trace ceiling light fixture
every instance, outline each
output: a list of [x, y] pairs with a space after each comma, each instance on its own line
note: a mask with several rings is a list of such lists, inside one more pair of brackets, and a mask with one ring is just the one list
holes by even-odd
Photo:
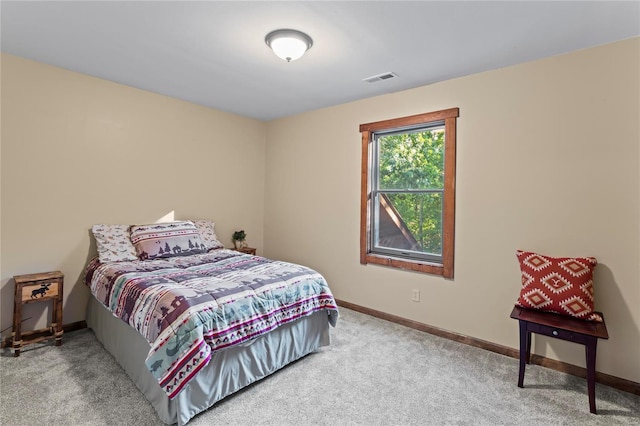
[[265, 42], [273, 51], [277, 56], [289, 62], [300, 58], [308, 49], [312, 47], [313, 43], [312, 39], [306, 34], [296, 30], [288, 29], [281, 29], [270, 32], [265, 38]]

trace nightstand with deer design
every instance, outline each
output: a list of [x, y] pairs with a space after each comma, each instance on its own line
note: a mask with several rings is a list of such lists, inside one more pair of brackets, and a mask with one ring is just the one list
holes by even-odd
[[[55, 346], [62, 345], [62, 336], [63, 332], [62, 325], [63, 285], [64, 275], [59, 271], [24, 275], [14, 276], [15, 286], [13, 321], [12, 346], [16, 357], [20, 355], [20, 350], [23, 345], [34, 343], [47, 339], [55, 338]], [[47, 328], [23, 333], [21, 332], [22, 310], [23, 305], [45, 301], [52, 301], [51, 325]]]

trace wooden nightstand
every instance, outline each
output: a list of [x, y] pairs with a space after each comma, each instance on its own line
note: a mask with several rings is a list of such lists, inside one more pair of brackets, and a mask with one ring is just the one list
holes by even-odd
[[[62, 336], [63, 332], [62, 325], [63, 286], [64, 276], [60, 271], [50, 272], [24, 275], [14, 276], [15, 284], [12, 340], [13, 342], [14, 356], [19, 356], [21, 347], [24, 345], [41, 341], [46, 339], [55, 338], [56, 347], [62, 345]], [[24, 340], [21, 332], [22, 314], [22, 306], [25, 304], [34, 303], [52, 300], [52, 321], [50, 327], [43, 329], [25, 333]], [[44, 331], [45, 335], [41, 335]]]
[[248, 247], [244, 247], [239, 249], [234, 249], [236, 250], [243, 253], [247, 254], [256, 255], [256, 248]]

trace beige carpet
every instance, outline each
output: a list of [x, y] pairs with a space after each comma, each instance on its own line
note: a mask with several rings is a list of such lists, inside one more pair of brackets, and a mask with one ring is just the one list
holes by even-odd
[[[269, 377], [224, 400], [192, 420], [189, 425], [449, 425], [640, 425], [640, 397], [598, 384], [596, 388], [599, 415], [589, 414], [585, 380], [533, 365], [527, 367], [524, 390], [516, 387], [518, 368], [517, 360], [440, 338], [342, 308], [337, 328], [332, 329], [332, 345], [306, 357]], [[90, 329], [65, 334], [63, 346], [29, 345], [17, 359], [6, 349], [0, 358], [0, 425], [161, 425], [151, 406], [96, 339]]]

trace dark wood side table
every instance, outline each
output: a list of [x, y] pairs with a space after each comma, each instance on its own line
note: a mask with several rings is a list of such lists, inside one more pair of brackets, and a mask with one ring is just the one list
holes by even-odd
[[[62, 325], [63, 285], [64, 275], [59, 271], [24, 275], [14, 276], [15, 286], [13, 321], [12, 346], [16, 357], [20, 355], [20, 350], [23, 345], [33, 343], [54, 337], [56, 346], [61, 346], [63, 330]], [[22, 305], [52, 300], [52, 319], [50, 327], [23, 334], [21, 330], [22, 316]]]
[[598, 312], [603, 318], [603, 322], [588, 321], [552, 313], [526, 309], [515, 306], [512, 311], [510, 317], [519, 320], [520, 348], [520, 361], [518, 387], [523, 388], [525, 365], [530, 363], [531, 333], [535, 333], [585, 345], [589, 404], [591, 414], [597, 414], [595, 398], [595, 372], [597, 339], [608, 339], [608, 334], [602, 313]]

